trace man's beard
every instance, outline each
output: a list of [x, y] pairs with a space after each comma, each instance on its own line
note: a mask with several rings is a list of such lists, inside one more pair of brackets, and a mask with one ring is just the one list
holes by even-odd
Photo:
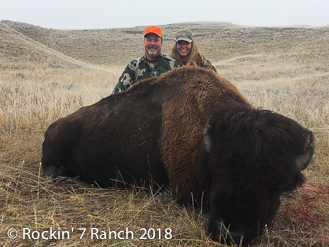
[[[157, 46], [149, 46], [147, 51], [150, 56], [156, 56], [157, 55]], [[152, 48], [156, 49], [156, 51], [151, 51], [148, 49]]]

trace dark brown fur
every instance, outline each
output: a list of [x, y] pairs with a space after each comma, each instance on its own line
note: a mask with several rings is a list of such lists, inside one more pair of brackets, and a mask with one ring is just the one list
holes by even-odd
[[248, 109], [241, 105], [216, 107], [209, 123], [210, 127], [209, 133], [212, 137], [212, 144], [205, 170], [209, 173], [208, 177], [212, 177], [210, 197], [211, 213], [209, 226], [214, 238], [219, 239], [221, 234], [218, 230], [218, 222], [223, 222], [225, 226], [230, 226], [230, 233], [237, 242], [240, 236], [244, 234], [244, 242], [248, 242], [255, 236], [262, 234], [264, 226], [270, 226], [280, 203], [281, 192], [294, 190], [304, 182], [304, 178], [300, 171], [296, 171], [296, 158], [304, 153], [310, 137], [311, 132], [301, 126], [293, 120], [266, 110]]
[[[91, 106], [84, 107], [72, 114], [53, 123], [46, 132], [43, 147], [43, 169], [51, 175], [69, 174], [73, 176], [79, 176], [91, 182], [94, 180], [102, 186], [113, 186], [112, 180], [118, 179], [118, 169], [127, 183], [148, 179], [151, 173], [154, 180], [161, 184], [168, 181], [167, 175], [174, 186], [180, 185], [178, 196], [183, 199], [195, 185], [195, 181], [202, 183], [203, 179], [197, 168], [190, 168], [191, 158], [195, 159], [200, 157], [203, 151], [202, 136], [204, 126], [212, 110], [219, 102], [228, 103], [235, 100], [250, 106], [248, 102], [232, 84], [211, 71], [192, 67], [185, 67], [157, 77], [150, 78], [130, 87], [127, 91], [112, 95]], [[179, 162], [180, 166], [175, 169], [174, 165]], [[188, 183], [184, 183], [183, 180], [192, 180]], [[190, 202], [190, 196], [184, 200]], [[193, 150], [193, 157], [189, 154]]]
[[[227, 225], [234, 224], [232, 234], [237, 238], [244, 234], [246, 241], [261, 233], [264, 225], [269, 223], [276, 211], [281, 191], [293, 189], [303, 181], [301, 174], [293, 171], [294, 159], [303, 152], [308, 140], [309, 132], [293, 121], [278, 114], [254, 110], [246, 98], [228, 81], [212, 71], [196, 67], [184, 66], [157, 77], [149, 78], [133, 85], [126, 91], [112, 95], [91, 106], [85, 107], [74, 113], [53, 123], [46, 132], [43, 147], [42, 168], [49, 175], [56, 176], [62, 174], [80, 177], [89, 182], [95, 181], [103, 187], [113, 186], [118, 178], [128, 183], [154, 181], [161, 186], [170, 184], [174, 195], [182, 203], [187, 204], [192, 203], [192, 197], [198, 205], [209, 201], [211, 217], [210, 222], [210, 232], [215, 239], [219, 239], [219, 235], [222, 231], [218, 224], [222, 221]], [[211, 152], [206, 153], [202, 137], [205, 124], [212, 114], [211, 132], [213, 142]], [[273, 189], [273, 200], [268, 198], [269, 189]], [[253, 219], [244, 219], [245, 214], [252, 215]], [[232, 215], [238, 216], [244, 220], [235, 219]]]

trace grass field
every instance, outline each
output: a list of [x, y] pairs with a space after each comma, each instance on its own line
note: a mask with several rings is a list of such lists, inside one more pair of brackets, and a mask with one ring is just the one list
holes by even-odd
[[[222, 246], [210, 239], [206, 230], [209, 216], [200, 209], [179, 206], [172, 198], [169, 191], [151, 192], [150, 188], [140, 188], [136, 186], [129, 189], [121, 190], [114, 188], [105, 189], [70, 178], [47, 179], [40, 173], [41, 148], [44, 132], [52, 122], [77, 110], [82, 106], [90, 105], [109, 95], [122, 71], [124, 65], [98, 67], [79, 64], [70, 67], [71, 60], [64, 66], [53, 67], [55, 58], [33, 60], [31, 55], [32, 62], [28, 60], [21, 62], [7, 55], [0, 67], [0, 242], [1, 246]], [[316, 149], [311, 165], [303, 172], [307, 179], [307, 183], [295, 192], [284, 194], [281, 199], [282, 203], [272, 228], [268, 229], [267, 233], [254, 241], [252, 246], [329, 246], [329, 107], [328, 72], [324, 69], [316, 70], [311, 62], [309, 71], [298, 72], [304, 65], [289, 62], [282, 64], [270, 55], [258, 62], [259, 57], [242, 55], [233, 60], [213, 60], [218, 72], [235, 84], [254, 106], [271, 110], [292, 118], [309, 128], [315, 133]], [[124, 239], [114, 238], [114, 234], [121, 232]], [[19, 234], [12, 240], [8, 235], [15, 236], [15, 228]], [[111, 239], [101, 239], [109, 237], [109, 231], [112, 231]], [[43, 232], [46, 239], [37, 236]], [[30, 229], [30, 234], [22, 235]], [[56, 64], [61, 64], [60, 60], [56, 60]], [[40, 53], [41, 58], [47, 55]], [[51, 236], [50, 227], [54, 232]]]

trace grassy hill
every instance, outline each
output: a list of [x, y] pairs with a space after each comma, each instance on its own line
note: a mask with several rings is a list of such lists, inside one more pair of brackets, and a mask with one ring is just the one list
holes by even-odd
[[7, 26], [4, 22], [0, 22], [0, 31], [1, 35], [0, 42], [0, 51], [2, 66], [2, 68], [10, 68], [10, 65], [17, 69], [25, 66], [30, 63], [37, 64], [42, 64], [47, 63], [47, 65], [54, 68], [59, 67], [81, 67], [83, 63], [54, 50], [30, 38]]
[[[190, 29], [195, 37], [195, 41], [203, 53], [216, 67], [219, 73], [232, 80], [266, 80], [274, 78], [289, 78], [309, 76], [324, 77], [329, 71], [329, 51], [328, 47], [329, 39], [329, 27], [292, 26], [286, 27], [250, 27], [234, 25], [229, 23], [220, 23], [202, 22], [200, 23], [188, 23], [172, 24], [160, 26], [163, 30], [164, 36], [163, 54], [169, 54], [176, 32], [183, 29]], [[60, 66], [68, 63], [76, 65], [76, 60], [91, 64], [111, 67], [115, 66], [122, 68], [131, 60], [142, 55], [144, 52], [142, 43], [143, 37], [142, 33], [145, 27], [141, 26], [126, 29], [68, 30], [57, 30], [11, 21], [1, 21], [1, 30], [9, 35], [14, 35], [9, 42], [20, 42], [18, 47], [6, 49], [5, 58], [12, 57], [9, 52], [14, 52], [14, 56], [21, 54], [26, 54], [23, 58], [32, 60], [45, 59], [57, 54], [56, 62], [60, 53], [67, 56], [64, 61], [56, 64]], [[33, 52], [25, 50], [35, 45], [40, 47]], [[48, 47], [48, 56], [39, 54], [45, 52]], [[72, 58], [76, 59], [73, 63]]]

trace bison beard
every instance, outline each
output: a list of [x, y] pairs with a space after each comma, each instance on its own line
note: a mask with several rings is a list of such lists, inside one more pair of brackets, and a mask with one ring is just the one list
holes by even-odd
[[304, 182], [301, 172], [309, 163], [314, 151], [314, 142], [312, 132], [304, 128], [291, 119], [269, 111], [254, 109], [243, 95], [228, 81], [212, 71], [200, 68], [184, 66], [166, 73], [159, 77], [154, 77], [138, 82], [125, 91], [110, 96], [93, 105], [82, 108], [76, 112], [51, 124], [46, 132], [43, 146], [42, 169], [48, 175], [54, 177], [60, 175], [78, 176], [89, 183], [95, 181], [103, 187], [114, 186], [120, 178], [127, 184], [140, 183], [146, 185], [153, 182], [161, 186], [170, 184], [173, 195], [183, 204], [206, 205], [210, 211], [209, 230], [213, 238], [225, 243], [233, 242], [247, 244], [256, 236], [261, 235], [265, 226], [270, 225], [280, 203], [280, 194], [284, 191], [291, 191]]

